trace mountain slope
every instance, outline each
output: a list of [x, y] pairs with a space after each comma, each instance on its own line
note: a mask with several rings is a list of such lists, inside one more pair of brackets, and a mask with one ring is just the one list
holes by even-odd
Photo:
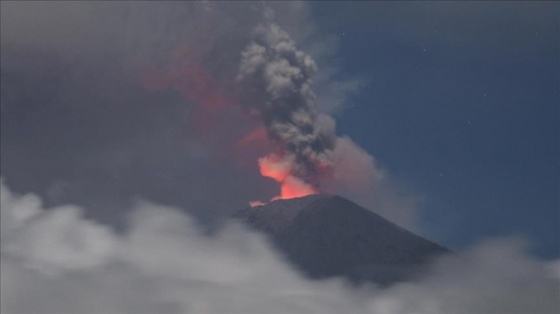
[[244, 209], [233, 215], [256, 229], [268, 234], [275, 245], [299, 268], [310, 277], [319, 279], [337, 276], [343, 276], [354, 282], [372, 281], [381, 284], [390, 284], [410, 277], [419, 272], [436, 255], [448, 252], [448, 250], [430, 241], [420, 237], [394, 224], [380, 216], [350, 201], [338, 196], [324, 195], [312, 195], [288, 200], [278, 200], [265, 205]]

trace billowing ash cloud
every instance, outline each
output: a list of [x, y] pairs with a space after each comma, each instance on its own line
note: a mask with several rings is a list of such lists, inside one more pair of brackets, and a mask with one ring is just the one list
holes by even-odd
[[[274, 9], [275, 19], [262, 19], [262, 6], [253, 2], [156, 2], [151, 3], [113, 2], [2, 2], [2, 67], [1, 172], [18, 191], [33, 191], [45, 197], [48, 205], [76, 203], [86, 207], [90, 216], [108, 222], [123, 219], [121, 208], [137, 196], [191, 210], [196, 217], [208, 221], [219, 220], [252, 199], [267, 199], [277, 194], [277, 186], [259, 175], [257, 161], [261, 156], [260, 170], [281, 183], [281, 196], [293, 197], [320, 191], [343, 195], [369, 208], [408, 228], [414, 223], [415, 199], [403, 201], [401, 190], [387, 185], [391, 178], [377, 167], [374, 157], [346, 137], [335, 137], [335, 121], [325, 113], [342, 107], [361, 83], [354, 77], [344, 78], [335, 60], [337, 45], [330, 35], [318, 31], [306, 4], [301, 2], [272, 2], [266, 5]], [[256, 122], [240, 108], [250, 108], [266, 122]], [[256, 134], [245, 138], [251, 144], [234, 146], [247, 134]], [[261, 126], [263, 131], [250, 133]], [[265, 140], [267, 132], [273, 141]], [[245, 184], [238, 184], [240, 176]]]
[[117, 234], [109, 227], [84, 218], [82, 208], [74, 205], [44, 209], [42, 199], [32, 194], [21, 196], [13, 193], [2, 182], [0, 209], [1, 235], [0, 258], [1, 265], [0, 288], [1, 293], [0, 312], [5, 313], [147, 313], [388, 313], [556, 313], [559, 309], [560, 262], [544, 262], [527, 255], [519, 239], [499, 239], [485, 242], [465, 252], [442, 258], [424, 278], [383, 289], [373, 287], [351, 288], [338, 279], [327, 281], [311, 281], [300, 275], [269, 246], [262, 236], [233, 223], [226, 225], [212, 236], [204, 235], [190, 217], [175, 208], [143, 202], [138, 203], [128, 217], [126, 230]]
[[[284, 30], [272, 20], [272, 11], [268, 9], [265, 13], [265, 22], [257, 26], [253, 32], [253, 41], [243, 50], [237, 81], [241, 83], [243, 94], [243, 103], [262, 119], [269, 138], [276, 146], [276, 152], [259, 159], [260, 172], [264, 176], [269, 177], [281, 183], [281, 194], [276, 198], [290, 198], [318, 192], [325, 192], [348, 195], [367, 206], [372, 204], [372, 195], [387, 184], [380, 184], [384, 175], [377, 166], [374, 158], [345, 136], [337, 137], [334, 119], [327, 114], [320, 111], [315, 95], [312, 89], [313, 77], [317, 70], [317, 65], [311, 56], [296, 48], [296, 44]], [[402, 213], [394, 209], [401, 206], [381, 205], [377, 196], [375, 208], [402, 224], [410, 226], [410, 217], [401, 217]]]
[[[336, 121], [321, 109], [329, 108], [318, 102], [313, 90], [313, 78], [315, 73], [321, 73], [312, 57], [297, 48], [296, 43], [284, 29], [274, 21], [272, 10], [266, 8], [264, 21], [253, 30], [252, 40], [241, 53], [241, 61], [236, 79], [240, 84], [242, 91], [241, 102], [255, 114], [260, 117], [269, 138], [276, 146], [276, 151], [269, 155], [259, 159], [259, 167], [262, 175], [273, 179], [281, 184], [281, 193], [276, 198], [290, 198], [315, 193], [323, 192], [343, 195], [383, 215], [396, 223], [412, 229], [416, 228], [415, 221], [415, 209], [418, 204], [418, 197], [396, 182], [379, 167], [374, 157], [360, 147], [347, 136], [336, 136]], [[259, 133], [254, 131], [247, 139]], [[326, 67], [326, 74], [332, 70]], [[321, 88], [323, 95], [326, 89]]]
[[[331, 154], [336, 142], [334, 130], [320, 124], [316, 104], [316, 98], [312, 90], [312, 77], [318, 68], [312, 58], [295, 47], [295, 43], [285, 31], [272, 21], [268, 21], [256, 27], [252, 41], [242, 53], [242, 59], [237, 80], [241, 82], [250, 95], [249, 105], [263, 119], [269, 138], [277, 145], [279, 152], [260, 160], [261, 169], [266, 164], [283, 164], [286, 173], [300, 179], [318, 189], [320, 177], [328, 174], [332, 167]], [[283, 182], [283, 177], [272, 177]]]

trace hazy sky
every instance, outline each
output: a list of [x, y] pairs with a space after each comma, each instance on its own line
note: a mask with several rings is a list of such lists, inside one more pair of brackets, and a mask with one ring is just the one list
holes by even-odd
[[[370, 192], [371, 200], [353, 199], [450, 248], [458, 249], [491, 235], [527, 235], [541, 257], [560, 256], [559, 199], [559, 131], [558, 4], [553, 2], [461, 3], [311, 2], [307, 5], [275, 3], [275, 18], [302, 50], [314, 57], [318, 67], [314, 89], [321, 109], [335, 116], [339, 136], [347, 135], [372, 156], [386, 181]], [[269, 148], [256, 145], [240, 148], [235, 144], [260, 124], [245, 113], [233, 90], [241, 52], [251, 39], [251, 30], [262, 18], [260, 4], [234, 5], [211, 3], [196, 6], [177, 3], [125, 5], [34, 3], [20, 4], [2, 3], [1, 176], [17, 193], [34, 192], [44, 197], [48, 206], [75, 202], [87, 208], [86, 215], [117, 226], [133, 200], [140, 198], [180, 206], [205, 222], [213, 222], [256, 199], [266, 200], [279, 192], [276, 182], [259, 176], [256, 160]], [[187, 75], [180, 83], [161, 83], [155, 73], [186, 63]], [[214, 115], [200, 108], [211, 102], [205, 94], [221, 95], [228, 103]], [[196, 87], [181, 90], [180, 85]]]

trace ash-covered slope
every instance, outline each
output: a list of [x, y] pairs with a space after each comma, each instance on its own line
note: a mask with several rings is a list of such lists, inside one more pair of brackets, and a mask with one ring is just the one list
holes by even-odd
[[394, 224], [380, 216], [350, 201], [338, 196], [324, 195], [312, 195], [288, 200], [278, 200], [265, 205], [244, 209], [233, 215], [255, 228], [269, 235], [273, 243], [301, 270], [309, 276], [316, 279], [343, 276], [354, 282], [372, 281], [381, 284], [389, 284], [406, 279], [420, 272], [435, 256], [449, 251]]

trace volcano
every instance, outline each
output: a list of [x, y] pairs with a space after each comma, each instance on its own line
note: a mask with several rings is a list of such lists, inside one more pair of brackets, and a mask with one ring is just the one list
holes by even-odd
[[264, 205], [247, 208], [234, 213], [234, 217], [255, 229], [266, 234], [277, 249], [302, 272], [313, 279], [326, 279], [334, 277], [343, 277], [354, 283], [372, 282], [383, 285], [389, 285], [421, 274], [435, 257], [450, 252], [446, 248], [412, 233], [376, 214], [340, 196], [328, 195], [309, 195], [303, 197], [284, 200], [277, 200]]

